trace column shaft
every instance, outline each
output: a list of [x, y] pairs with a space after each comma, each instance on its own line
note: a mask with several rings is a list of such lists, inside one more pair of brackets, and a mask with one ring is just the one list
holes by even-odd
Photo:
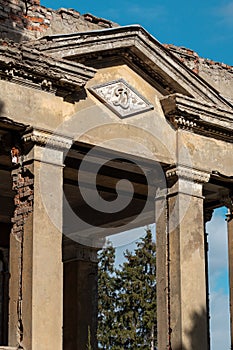
[[169, 276], [170, 280], [170, 312], [171, 344], [173, 350], [196, 350], [200, 349], [204, 350], [208, 350], [206, 291], [205, 262], [204, 228], [203, 215], [203, 199], [179, 193], [175, 196], [169, 198], [169, 262], [170, 272]]
[[169, 179], [169, 185], [167, 199], [164, 203], [164, 210], [160, 212], [160, 217], [156, 218], [157, 244], [157, 289], [158, 311], [158, 350], [208, 350], [208, 329], [206, 287], [205, 250], [203, 205], [204, 199], [202, 196], [202, 183], [193, 181], [193, 174], [190, 169], [187, 174], [179, 169], [171, 172]]
[[97, 263], [89, 261], [85, 261], [77, 260], [78, 261], [64, 262], [64, 322], [63, 326], [64, 332], [64, 350], [86, 350], [91, 343], [91, 345], [93, 350], [97, 349], [96, 339], [97, 325]]
[[168, 251], [169, 247], [168, 243], [167, 226], [167, 214], [166, 197], [162, 196], [156, 199], [155, 208], [156, 234], [156, 278], [157, 282], [156, 286], [157, 294], [157, 329], [158, 349], [169, 349], [170, 338], [169, 329], [169, 309], [168, 298], [169, 294], [168, 257]]
[[97, 256], [97, 249], [82, 245], [64, 236], [63, 241], [64, 283], [64, 289], [63, 308], [64, 312], [63, 327], [63, 332], [64, 336], [63, 343], [63, 350], [86, 350], [91, 345], [91, 350], [97, 350], [97, 344], [97, 286], [98, 273]]

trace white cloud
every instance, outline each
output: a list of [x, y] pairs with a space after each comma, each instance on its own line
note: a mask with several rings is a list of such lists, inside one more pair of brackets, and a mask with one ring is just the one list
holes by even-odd
[[165, 12], [166, 12], [164, 7], [160, 5], [149, 6], [139, 5], [134, 4], [134, 5], [129, 6], [126, 10], [127, 14], [132, 16], [138, 19], [143, 18], [147, 18], [147, 20], [155, 20], [155, 18], [157, 18], [165, 14]]
[[105, 16], [110, 18], [114, 18], [114, 21], [121, 23], [124, 21], [124, 18], [127, 19], [127, 24], [133, 23], [133, 24], [137, 23], [144, 24], [150, 22], [155, 22], [159, 17], [159, 19], [164, 18], [167, 12], [165, 7], [161, 5], [146, 6], [145, 7], [143, 3], [141, 4], [142, 5], [129, 3], [125, 5], [123, 11], [119, 6], [115, 8], [114, 7], [110, 8], [105, 11]]
[[221, 9], [220, 7], [220, 14], [221, 14], [228, 18], [232, 16], [233, 16], [233, 1], [232, 1], [227, 4], [223, 6], [222, 7]]
[[214, 13], [220, 20], [220, 24], [229, 26], [233, 26], [233, 1], [230, 1], [224, 5], [220, 6], [219, 7], [214, 9]]

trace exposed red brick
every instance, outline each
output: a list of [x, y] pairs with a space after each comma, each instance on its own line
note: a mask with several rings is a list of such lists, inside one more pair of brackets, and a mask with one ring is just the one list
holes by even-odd
[[29, 21], [41, 23], [43, 23], [44, 19], [39, 17], [35, 17], [25, 16], [27, 19]]
[[29, 215], [33, 210], [33, 192], [34, 194], [33, 187], [34, 182], [33, 175], [28, 171], [22, 171], [20, 168], [13, 176], [13, 184], [12, 188], [16, 192], [14, 200], [15, 207], [14, 214], [12, 221], [13, 225], [11, 234], [15, 236], [17, 240], [21, 241], [23, 236], [23, 232], [24, 224]]
[[[10, 1], [0, 0], [0, 26], [4, 26], [2, 31], [0, 27], [0, 37], [7, 37], [15, 41], [20, 41], [23, 36], [23, 40], [31, 40], [34, 32], [35, 37], [38, 38], [37, 32], [41, 32], [40, 36], [46, 35], [46, 30], [51, 27], [53, 33], [53, 22], [60, 21], [60, 27], [63, 28], [63, 21], [65, 27], [70, 28], [70, 31], [77, 31], [77, 29], [80, 25], [81, 30], [96, 29], [106, 27], [112, 27], [113, 23], [110, 21], [96, 17], [90, 14], [82, 15], [77, 11], [72, 9], [66, 9], [52, 10], [40, 5], [40, 0], [27, 0], [27, 4], [22, 0], [8, 0]], [[34, 24], [39, 24], [39, 28], [37, 28]], [[54, 28], [59, 28], [59, 25], [55, 25]], [[19, 35], [16, 34], [18, 28]], [[56, 29], [54, 34], [57, 34]]]

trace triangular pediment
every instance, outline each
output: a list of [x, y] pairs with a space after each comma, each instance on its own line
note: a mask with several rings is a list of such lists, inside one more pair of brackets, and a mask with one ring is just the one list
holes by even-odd
[[37, 49], [47, 55], [52, 56], [57, 59], [66, 59], [84, 64], [98, 69], [107, 66], [115, 65], [117, 62], [122, 61], [128, 65], [147, 80], [151, 84], [164, 96], [178, 93], [201, 101], [231, 109], [233, 107], [228, 100], [221, 96], [219, 92], [185, 65], [165, 47], [139, 25], [128, 26], [80, 33], [66, 34], [50, 36], [44, 37], [32, 45]]

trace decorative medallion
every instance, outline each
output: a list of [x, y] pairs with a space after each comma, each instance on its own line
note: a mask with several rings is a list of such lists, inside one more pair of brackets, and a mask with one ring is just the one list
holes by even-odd
[[148, 101], [126, 82], [122, 79], [118, 79], [120, 80], [113, 81], [103, 84], [95, 86], [89, 89], [99, 100], [106, 104], [109, 109], [110, 109], [120, 117], [124, 118], [144, 112], [150, 110], [154, 108]]

